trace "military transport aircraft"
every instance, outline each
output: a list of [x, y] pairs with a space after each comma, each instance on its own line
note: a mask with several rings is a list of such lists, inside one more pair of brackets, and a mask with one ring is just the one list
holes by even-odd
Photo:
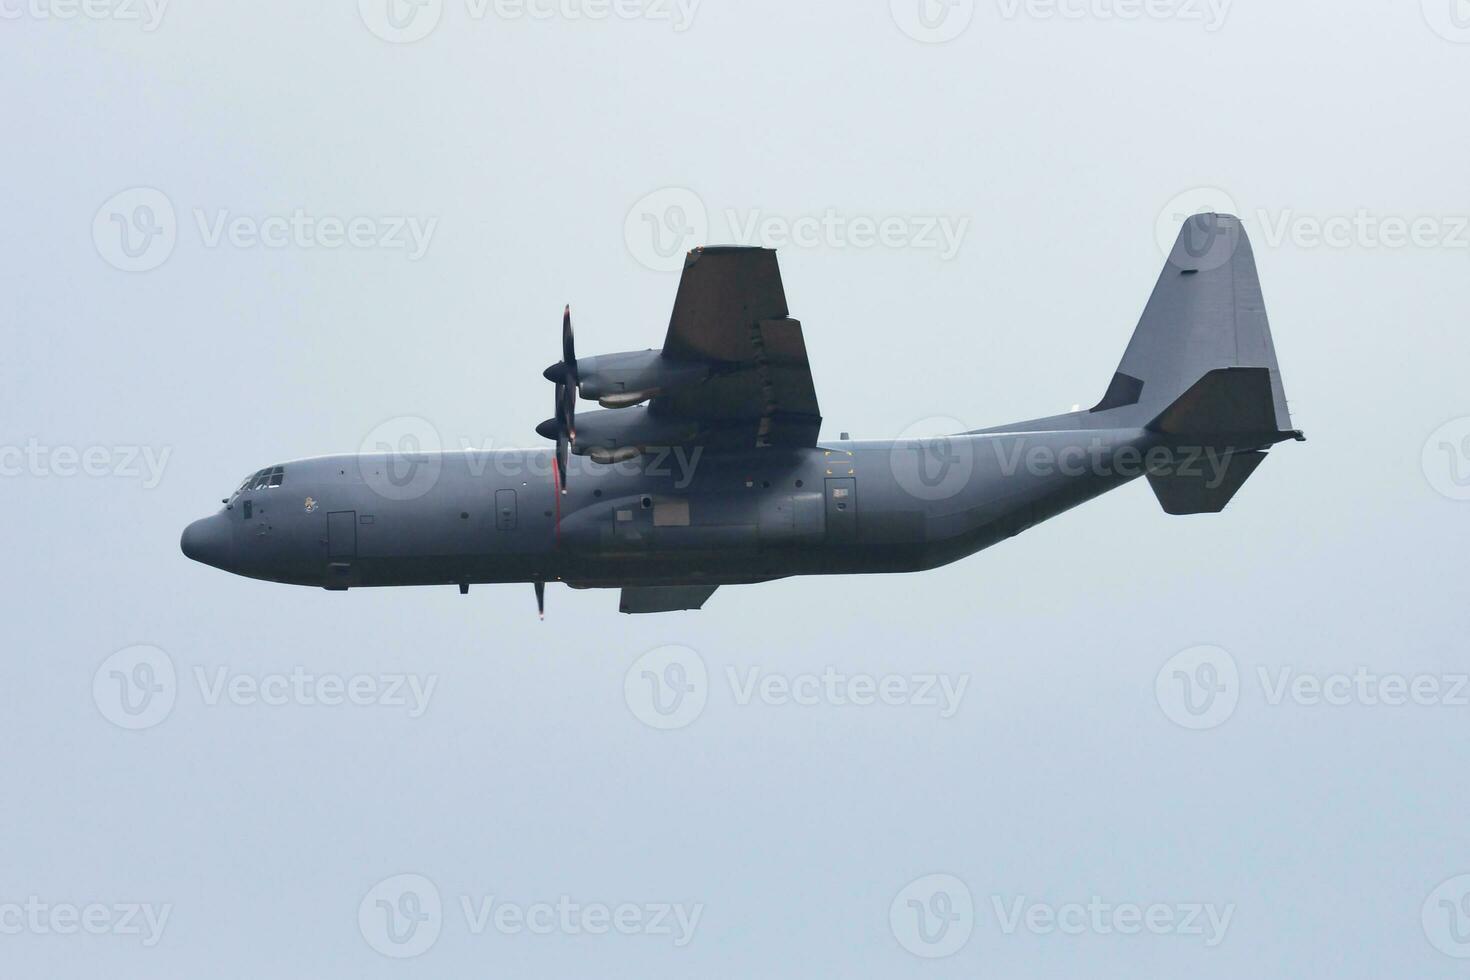
[[[699, 609], [718, 587], [804, 575], [918, 571], [953, 562], [1143, 475], [1169, 515], [1221, 511], [1275, 443], [1304, 437], [1292, 428], [1250, 245], [1237, 217], [1202, 213], [1187, 220], [1103, 398], [1091, 409], [935, 439], [898, 441], [825, 440], [801, 325], [789, 316], [775, 252], [762, 248], [706, 247], [688, 252], [663, 349], [577, 358], [568, 308], [563, 319], [563, 357], [544, 373], [555, 385], [555, 416], [536, 429], [555, 449], [326, 456], [267, 467], [244, 480], [216, 514], [193, 523], [182, 533], [182, 551], [195, 560], [251, 578], [337, 590], [359, 587], [531, 582], [543, 615], [545, 582], [563, 582], [575, 588], [619, 588], [625, 614]], [[577, 414], [578, 398], [599, 402], [605, 410]]]

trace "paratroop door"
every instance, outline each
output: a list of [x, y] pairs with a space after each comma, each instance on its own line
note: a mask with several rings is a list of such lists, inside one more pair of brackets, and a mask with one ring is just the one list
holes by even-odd
[[357, 542], [356, 538], [357, 528], [357, 518], [355, 510], [328, 513], [328, 558], [333, 561], [345, 561], [356, 558]]

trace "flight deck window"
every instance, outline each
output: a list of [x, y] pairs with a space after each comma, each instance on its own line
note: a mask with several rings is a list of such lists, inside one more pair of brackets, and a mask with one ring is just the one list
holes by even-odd
[[284, 471], [282, 467], [276, 467], [270, 472], [268, 482], [268, 488], [274, 488], [282, 486], [284, 476]]
[[264, 489], [267, 484], [267, 479], [269, 474], [269, 470], [262, 470], [255, 475], [252, 483], [251, 490], [257, 490]]

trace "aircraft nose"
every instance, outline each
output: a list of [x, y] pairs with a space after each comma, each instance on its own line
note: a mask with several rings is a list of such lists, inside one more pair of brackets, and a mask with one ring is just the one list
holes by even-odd
[[181, 549], [186, 556], [193, 560], [219, 568], [227, 568], [232, 550], [232, 537], [230, 523], [219, 514], [192, 522], [184, 531], [181, 538]]

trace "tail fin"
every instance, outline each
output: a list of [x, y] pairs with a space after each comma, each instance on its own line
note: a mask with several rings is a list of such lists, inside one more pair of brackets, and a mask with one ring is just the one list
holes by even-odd
[[1292, 427], [1251, 245], [1238, 217], [1203, 213], [1186, 220], [1105, 397], [1092, 413], [1140, 425], [1159, 434], [1174, 450], [1170, 464], [1150, 471], [1148, 480], [1164, 511], [1170, 514], [1219, 513], [1267, 456], [1263, 449], [1289, 438], [1305, 438]]
[[1291, 433], [1290, 419], [1251, 245], [1238, 217], [1201, 213], [1186, 220], [1105, 396], [1089, 414], [1107, 414], [1108, 424], [1141, 425], [1157, 418], [1207, 374], [1221, 368], [1253, 368], [1265, 371], [1270, 431]]

